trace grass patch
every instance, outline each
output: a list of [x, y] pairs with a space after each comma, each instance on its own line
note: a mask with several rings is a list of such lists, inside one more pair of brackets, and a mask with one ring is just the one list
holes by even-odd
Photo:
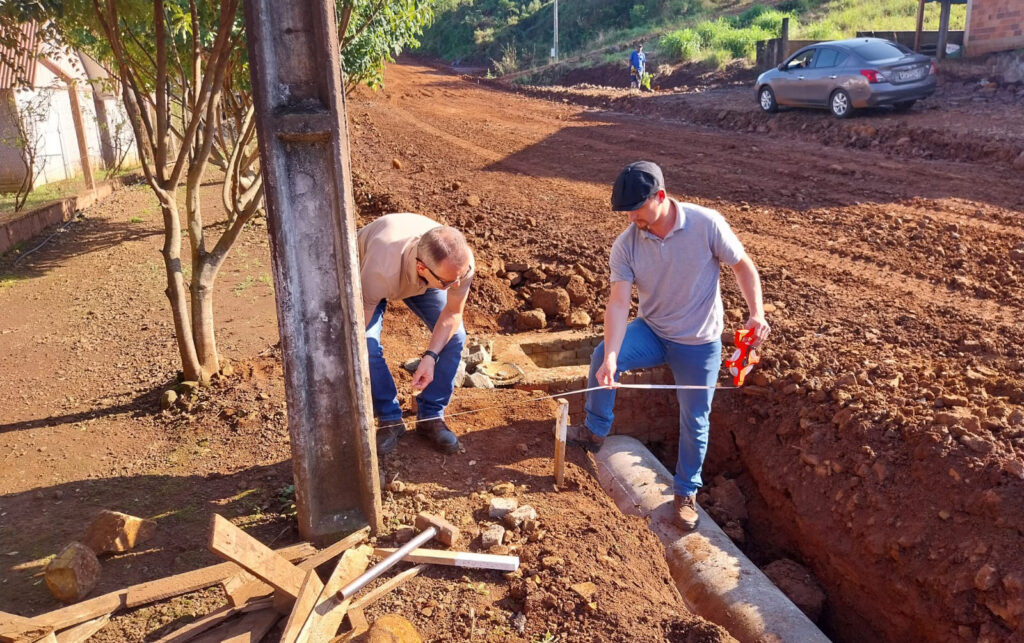
[[146, 220], [140, 217], [131, 217], [129, 220], [130, 223], [141, 223], [145, 221]]
[[24, 280], [24, 277], [12, 275], [0, 275], [0, 290], [7, 288], [13, 287], [17, 282]]

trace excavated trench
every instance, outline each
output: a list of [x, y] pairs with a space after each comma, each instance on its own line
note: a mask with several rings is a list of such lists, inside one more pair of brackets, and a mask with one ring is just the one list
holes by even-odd
[[[750, 431], [773, 437], [775, 432], [757, 426], [760, 421], [748, 406], [758, 399], [742, 391], [724, 389], [716, 395], [711, 417], [712, 427], [703, 475], [705, 484], [698, 496], [699, 505], [714, 519], [733, 543], [833, 641], [862, 641], [866, 637], [885, 638], [869, 614], [860, 613], [844, 596], [845, 588], [822, 583], [811, 569], [807, 559], [825, 559], [812, 543], [803, 541], [800, 525], [805, 521], [790, 501], [788, 512], [777, 509], [789, 499], [778, 497], [777, 485], [760, 480], [753, 470], [765, 470], [765, 463], [750, 462], [757, 457], [757, 448], [742, 449], [737, 442], [737, 435], [749, 435]], [[603, 337], [574, 331], [554, 333], [524, 334], [500, 338], [495, 345], [495, 358], [520, 365], [526, 375], [518, 388], [555, 394], [586, 388], [590, 355]], [[678, 441], [678, 405], [673, 391], [624, 389], [617, 394], [613, 434], [634, 437], [647, 447], [669, 471], [674, 471]], [[674, 382], [667, 366], [626, 373], [620, 378], [623, 383], [648, 384], [670, 384]], [[569, 395], [570, 422], [581, 421], [584, 415], [584, 395]], [[842, 575], [842, 568], [828, 569], [824, 576]]]

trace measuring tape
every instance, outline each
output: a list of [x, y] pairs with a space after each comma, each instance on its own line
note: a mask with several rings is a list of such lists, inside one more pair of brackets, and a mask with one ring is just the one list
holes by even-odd
[[[737, 389], [737, 386], [680, 385], [658, 384], [616, 384], [607, 386], [599, 386], [564, 392], [523, 400], [520, 404], [528, 403], [580, 394], [603, 389], [618, 389], [663, 390], [720, 390]], [[427, 418], [418, 419], [414, 421], [409, 420], [408, 424], [416, 424], [423, 422], [492, 410], [496, 409], [507, 408], [508, 404], [498, 405]], [[378, 430], [405, 425], [405, 421], [377, 427]]]

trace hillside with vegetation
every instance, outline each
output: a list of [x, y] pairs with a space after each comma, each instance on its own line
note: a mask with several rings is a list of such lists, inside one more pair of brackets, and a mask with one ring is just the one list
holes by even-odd
[[[736, 59], [753, 61], [757, 41], [779, 36], [783, 17], [789, 17], [791, 38], [821, 40], [851, 37], [861, 30], [911, 30], [915, 28], [917, 0], [787, 0], [771, 3], [717, 0], [559, 0], [559, 58], [581, 66], [624, 61], [624, 53], [643, 40], [651, 59], [661, 64], [701, 61], [718, 68]], [[440, 0], [435, 6], [435, 20], [422, 36], [420, 52], [453, 62], [486, 66], [496, 75], [548, 65], [553, 38], [553, 0]], [[953, 5], [950, 29], [963, 29], [966, 19], [966, 5]], [[925, 29], [938, 29], [939, 3], [926, 4]]]

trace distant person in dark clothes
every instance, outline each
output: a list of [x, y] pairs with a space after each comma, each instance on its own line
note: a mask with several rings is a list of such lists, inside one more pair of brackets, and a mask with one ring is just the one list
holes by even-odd
[[646, 63], [646, 55], [643, 51], [643, 43], [637, 45], [636, 50], [631, 53], [630, 60], [630, 88], [642, 89], [642, 82], [645, 71]]

